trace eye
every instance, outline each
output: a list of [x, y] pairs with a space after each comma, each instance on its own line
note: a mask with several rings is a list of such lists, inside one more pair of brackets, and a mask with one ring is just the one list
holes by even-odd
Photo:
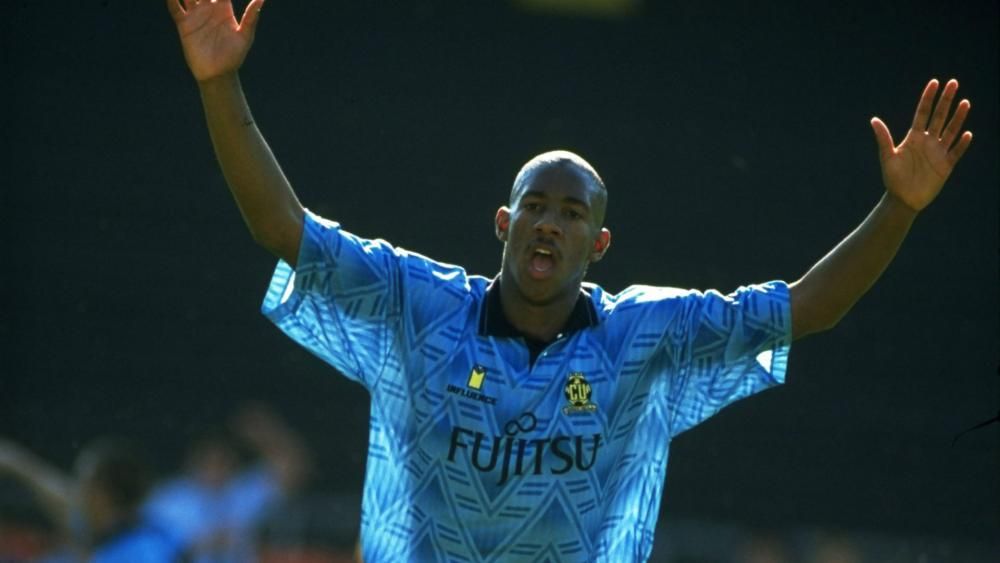
[[573, 209], [566, 209], [564, 212], [564, 216], [570, 219], [575, 220], [580, 219], [584, 216], [577, 211]]
[[540, 209], [541, 205], [536, 202], [525, 202], [521, 204], [521, 208], [527, 211], [536, 211]]

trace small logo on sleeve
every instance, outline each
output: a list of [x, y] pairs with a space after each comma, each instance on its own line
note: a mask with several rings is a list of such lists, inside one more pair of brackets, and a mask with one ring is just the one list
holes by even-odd
[[562, 412], [567, 415], [581, 413], [594, 413], [597, 409], [597, 405], [591, 401], [592, 393], [592, 387], [581, 372], [572, 372], [569, 376], [566, 384], [564, 388], [564, 394], [569, 404], [563, 407]]

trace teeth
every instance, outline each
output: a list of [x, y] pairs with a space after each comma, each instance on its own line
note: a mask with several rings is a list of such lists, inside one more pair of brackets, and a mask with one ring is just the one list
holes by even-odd
[[542, 249], [540, 248], [535, 250], [535, 252], [541, 254], [546, 255], [550, 255], [553, 253], [552, 252], [546, 249]]

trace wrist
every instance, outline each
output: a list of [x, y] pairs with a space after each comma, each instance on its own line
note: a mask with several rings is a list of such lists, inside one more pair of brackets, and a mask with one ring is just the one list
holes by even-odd
[[222, 90], [230, 90], [235, 87], [239, 87], [240, 83], [238, 72], [234, 71], [203, 79], [195, 79], [200, 90], [204, 93]]
[[909, 221], [913, 221], [919, 213], [919, 210], [915, 209], [891, 192], [886, 190], [883, 195], [882, 199], [879, 204], [885, 211], [895, 217]]

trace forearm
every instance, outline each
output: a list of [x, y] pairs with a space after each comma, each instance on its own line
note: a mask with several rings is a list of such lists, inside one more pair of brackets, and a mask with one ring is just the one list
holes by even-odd
[[294, 266], [299, 246], [304, 211], [272, 152], [254, 122], [237, 74], [233, 74], [198, 83], [211, 139], [223, 174], [245, 221], [255, 240], [270, 251]]
[[69, 510], [72, 487], [69, 477], [37, 456], [18, 445], [0, 438], [0, 473], [6, 472], [31, 489], [53, 518], [61, 524], [65, 523]]
[[894, 257], [918, 213], [886, 192], [874, 209], [859, 226], [808, 271], [802, 278], [791, 285], [793, 338], [797, 338], [833, 327], [869, 289], [879, 277]]
[[244, 409], [237, 418], [237, 429], [245, 441], [261, 458], [279, 483], [283, 491], [290, 492], [299, 486], [306, 478], [311, 466], [310, 455], [300, 436], [280, 418], [267, 408], [260, 406], [250, 406]]

